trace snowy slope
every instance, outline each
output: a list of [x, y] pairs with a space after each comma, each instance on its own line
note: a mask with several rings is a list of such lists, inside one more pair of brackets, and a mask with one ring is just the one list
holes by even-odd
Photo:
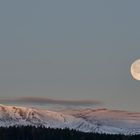
[[58, 111], [51, 111], [44, 109], [29, 108], [23, 107], [8, 106], [0, 105], [0, 126], [8, 127], [9, 126], [29, 125], [38, 126], [42, 126], [56, 128], [67, 128], [79, 130], [85, 132], [109, 133], [112, 134], [140, 134], [140, 113], [134, 113], [122, 111], [103, 109], [94, 110], [92, 109], [70, 110]]
[[112, 133], [119, 134], [117, 133], [130, 134], [140, 134], [140, 113], [129, 112], [117, 110], [99, 109], [85, 109], [81, 110], [72, 110], [64, 111], [64, 114], [69, 114], [76, 117], [77, 118], [82, 118], [91, 124], [95, 125], [98, 127], [95, 129], [99, 131], [97, 132], [108, 133]]

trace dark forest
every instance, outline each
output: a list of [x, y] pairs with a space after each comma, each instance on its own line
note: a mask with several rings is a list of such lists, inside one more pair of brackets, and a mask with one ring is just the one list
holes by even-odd
[[8, 128], [0, 127], [0, 140], [140, 140], [140, 135], [130, 135], [132, 136], [119, 135], [101, 134], [90, 133], [86, 133], [73, 130], [65, 129], [56, 129], [48, 128], [38, 127], [26, 126], [22, 126], [20, 127], [10, 127]]

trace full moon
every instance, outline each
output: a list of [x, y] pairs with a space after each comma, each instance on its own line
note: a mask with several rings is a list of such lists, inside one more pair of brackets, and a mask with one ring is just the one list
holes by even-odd
[[139, 59], [135, 61], [134, 61], [132, 65], [131, 66], [131, 71], [132, 77], [136, 80], [140, 80], [140, 59]]

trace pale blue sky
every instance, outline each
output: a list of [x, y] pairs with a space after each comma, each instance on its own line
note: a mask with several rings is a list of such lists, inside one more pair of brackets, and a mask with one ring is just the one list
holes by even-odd
[[140, 82], [133, 80], [130, 74], [130, 65], [135, 59], [140, 58], [140, 0], [134, 0], [72, 0], [68, 1], [64, 0], [5, 0], [0, 2], [0, 97], [34, 96], [47, 97], [58, 99], [90, 99], [102, 101], [106, 107], [118, 109], [122, 109], [136, 111], [140, 111]]

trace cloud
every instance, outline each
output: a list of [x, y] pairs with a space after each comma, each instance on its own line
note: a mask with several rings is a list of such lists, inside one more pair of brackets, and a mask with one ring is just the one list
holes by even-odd
[[102, 103], [98, 101], [94, 100], [61, 100], [48, 98], [34, 97], [21, 97], [19, 98], [0, 98], [0, 102], [1, 104], [5, 103], [12, 104], [16, 103], [17, 104], [26, 104], [41, 105], [60, 105], [65, 106], [63, 105], [70, 106], [88, 106], [97, 105], [101, 105]]

